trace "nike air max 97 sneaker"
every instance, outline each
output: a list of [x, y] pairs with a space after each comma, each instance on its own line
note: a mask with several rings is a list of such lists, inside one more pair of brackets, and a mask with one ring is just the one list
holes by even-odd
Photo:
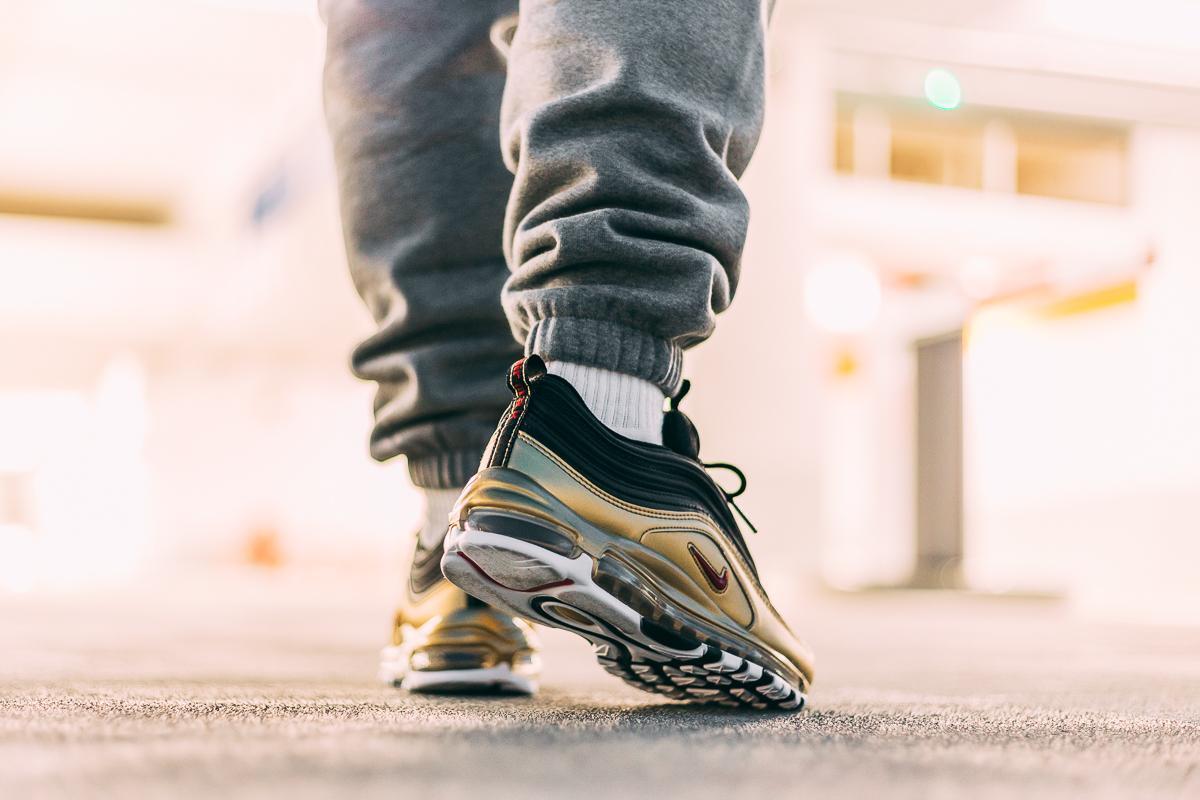
[[502, 611], [579, 634], [590, 641], [603, 668], [638, 688], [678, 699], [766, 709], [800, 709], [813, 674], [811, 652], [790, 630], [768, 600], [731, 508], [734, 495], [717, 486], [697, 457], [699, 445], [695, 429], [673, 402], [664, 422], [664, 446], [641, 443], [617, 435], [599, 422], [567, 381], [548, 373], [539, 356], [529, 356], [513, 366], [508, 380], [515, 396], [490, 443], [479, 473], [468, 483], [451, 514], [442, 567], [448, 581]]
[[536, 692], [540, 666], [535, 635], [528, 624], [467, 595], [444, 579], [440, 566], [443, 549], [439, 541], [435, 547], [426, 547], [418, 538], [402, 604], [395, 616], [391, 645], [381, 651], [379, 678], [398, 687], [417, 692], [530, 693]]

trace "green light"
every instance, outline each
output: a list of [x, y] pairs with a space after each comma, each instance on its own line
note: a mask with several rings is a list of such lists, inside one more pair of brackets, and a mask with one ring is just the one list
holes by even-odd
[[928, 72], [924, 81], [924, 89], [925, 97], [931, 105], [944, 110], [952, 110], [958, 108], [962, 101], [962, 90], [959, 81], [950, 71], [940, 68], [935, 68]]

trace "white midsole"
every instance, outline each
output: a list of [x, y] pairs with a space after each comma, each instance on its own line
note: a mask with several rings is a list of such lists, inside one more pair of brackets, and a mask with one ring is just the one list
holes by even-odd
[[[499, 590], [456, 556], [459, 551], [466, 551], [479, 567], [501, 581], [520, 581], [525, 565], [536, 564], [550, 567], [558, 578], [569, 579], [568, 585], [548, 589], [537, 594], [570, 600], [576, 609], [590, 612], [622, 631], [627, 638], [635, 642], [644, 639], [640, 629], [641, 616], [630, 607], [596, 585], [592, 578], [593, 560], [586, 552], [570, 558], [542, 548], [535, 544], [491, 532], [451, 528], [447, 538], [447, 554], [443, 560], [443, 571], [451, 581], [470, 593], [482, 596], [491, 595], [491, 602], [513, 613], [543, 622], [528, 604], [533, 594]], [[704, 647], [682, 652], [657, 643], [653, 649], [638, 649], [638, 656], [649, 660], [663, 661], [669, 658], [688, 658], [703, 655]], [[487, 554], [490, 547], [506, 554], [505, 558], [495, 564], [488, 563]], [[526, 557], [525, 562], [511, 559], [513, 553]], [[594, 632], [603, 635], [607, 632], [597, 625]]]
[[[454, 584], [496, 607], [540, 622], [560, 626], [591, 640], [599, 656], [615, 657], [608, 644], [613, 628], [621, 633], [623, 647], [637, 660], [664, 663], [699, 658], [709, 651], [704, 645], [686, 651], [649, 640], [641, 628], [641, 614], [593, 582], [593, 558], [584, 552], [570, 558], [529, 542], [493, 532], [452, 527], [446, 538], [446, 553], [442, 561], [443, 574]], [[739, 683], [756, 681], [763, 675], [764, 667], [722, 650], [719, 661], [699, 667], [707, 673], [728, 674]], [[801, 688], [789, 686], [782, 677], [772, 671], [770, 685], [757, 687], [756, 691], [767, 699], [786, 701], [781, 708], [799, 708], [805, 700]], [[698, 687], [685, 690], [695, 693], [716, 693], [720, 690]]]
[[484, 686], [532, 695], [537, 689], [536, 681], [527, 676], [513, 673], [507, 664], [489, 668], [434, 671], [409, 671], [403, 679], [402, 687], [410, 691], [418, 691], [450, 687]]
[[407, 648], [391, 646], [382, 649], [378, 676], [381, 681], [390, 685], [399, 685], [403, 688], [412, 691], [428, 690], [449, 687], [489, 686], [509, 691], [533, 694], [537, 689], [536, 677], [514, 673], [506, 663], [491, 668], [447, 670], [412, 670], [409, 665]]

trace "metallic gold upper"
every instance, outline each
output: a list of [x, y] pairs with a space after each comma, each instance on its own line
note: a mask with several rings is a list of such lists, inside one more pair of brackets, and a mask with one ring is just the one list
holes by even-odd
[[480, 472], [467, 486], [451, 517], [461, 523], [473, 507], [502, 508], [539, 518], [572, 535], [578, 546], [594, 557], [613, 552], [649, 576], [690, 611], [769, 650], [811, 680], [813, 659], [810, 649], [794, 635], [771, 604], [754, 571], [711, 517], [701, 512], [657, 509], [630, 503], [604, 491], [523, 430], [513, 442], [506, 467], [489, 468]]
[[484, 669], [506, 665], [515, 673], [531, 673], [537, 670], [537, 641], [531, 627], [525, 622], [490, 608], [481, 606], [461, 609], [448, 615], [435, 617], [418, 628], [409, 628], [404, 635], [405, 646], [410, 648], [410, 666], [412, 670], [425, 671]]
[[[440, 567], [437, 576], [416, 582], [409, 575], [402, 604], [395, 614], [392, 633], [392, 646], [401, 649], [411, 669], [422, 671], [485, 669], [506, 664], [515, 671], [527, 672], [536, 671], [538, 642], [530, 626], [525, 622], [491, 608], [474, 603], [463, 591], [441, 577]], [[429, 556], [418, 542], [414, 559], [418, 566]], [[440, 547], [436, 553], [435, 563], [440, 562]]]

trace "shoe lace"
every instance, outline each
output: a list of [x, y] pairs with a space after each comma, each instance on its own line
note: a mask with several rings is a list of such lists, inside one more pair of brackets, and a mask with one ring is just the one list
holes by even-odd
[[739, 480], [739, 487], [732, 492], [719, 483], [716, 484], [722, 492], [728, 504], [746, 524], [753, 533], [758, 533], [757, 528], [735, 502], [735, 498], [741, 495], [747, 489], [747, 480], [745, 475], [739, 468], [732, 464], [723, 462], [702, 462], [702, 466], [708, 470], [722, 469], [732, 472]]
[[[664, 426], [664, 444], [675, 451], [699, 461], [699, 435], [691, 421], [679, 408], [680, 403], [691, 387], [690, 381], [684, 379], [677, 394], [670, 398], [670, 406]], [[757, 529], [734, 500], [747, 489], [747, 480], [745, 474], [735, 465], [724, 462], [699, 462], [707, 470], [723, 469], [733, 473], [739, 479], [739, 486], [733, 492], [713, 480], [728, 504], [746, 524], [753, 533], [758, 533]]]

